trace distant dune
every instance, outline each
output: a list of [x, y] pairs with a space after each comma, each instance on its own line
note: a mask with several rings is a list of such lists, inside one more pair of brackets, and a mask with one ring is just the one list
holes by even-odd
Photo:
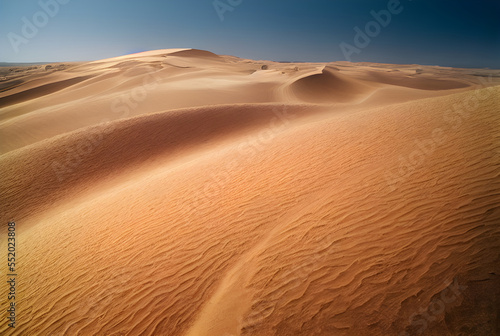
[[[249, 60], [192, 49], [173, 49], [146, 52], [97, 61], [4, 68], [0, 77], [0, 141], [1, 251], [7, 251], [7, 221], [17, 221], [18, 284], [16, 329], [0, 324], [1, 335], [173, 335], [200, 336], [275, 335], [500, 335], [500, 71], [366, 63], [282, 63]], [[5, 312], [8, 302], [2, 294], [0, 308]], [[8, 293], [7, 282], [1, 281], [0, 292]]]

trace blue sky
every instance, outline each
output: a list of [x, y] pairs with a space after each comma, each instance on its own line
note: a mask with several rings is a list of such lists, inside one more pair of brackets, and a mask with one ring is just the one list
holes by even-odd
[[[207, 50], [220, 54], [228, 54], [246, 58], [282, 61], [346, 61], [346, 55], [339, 46], [343, 42], [358, 50], [348, 56], [352, 62], [370, 61], [388, 63], [500, 68], [500, 1], [494, 0], [464, 1], [434, 0], [400, 0], [400, 12], [391, 16], [391, 22], [370, 38], [370, 42], [359, 49], [355, 44], [355, 26], [364, 32], [366, 24], [374, 20], [370, 11], [387, 10], [389, 0], [217, 0], [220, 8], [226, 8], [221, 20], [212, 0], [40, 0], [0, 0], [0, 62], [45, 62], [94, 60], [147, 50], [188, 47]], [[59, 7], [53, 17], [45, 13], [40, 3], [57, 3]], [[30, 24], [36, 28], [36, 32], [25, 27]]]

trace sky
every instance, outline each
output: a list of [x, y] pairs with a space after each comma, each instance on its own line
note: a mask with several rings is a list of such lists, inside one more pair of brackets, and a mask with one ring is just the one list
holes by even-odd
[[[460, 1], [438, 0], [214, 0], [0, 0], [0, 62], [46, 62], [95, 60], [149, 50], [176, 48], [193, 48], [258, 60], [321, 62], [345, 61], [452, 66], [457, 67], [500, 68], [500, 0]], [[379, 21], [375, 20], [373, 13], [380, 13]]]

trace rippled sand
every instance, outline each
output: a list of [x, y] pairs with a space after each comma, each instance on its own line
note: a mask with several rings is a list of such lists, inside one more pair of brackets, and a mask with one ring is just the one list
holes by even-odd
[[[6, 236], [8, 220], [17, 221], [18, 284], [17, 309], [18, 323], [14, 330], [0, 323], [1, 335], [183, 335], [194, 336], [267, 335], [494, 335], [499, 332], [500, 274], [500, 85], [500, 71], [363, 63], [281, 63], [248, 60], [197, 50], [178, 49], [153, 51], [93, 62], [56, 64], [29, 68], [0, 68], [0, 157], [1, 233]], [[7, 296], [1, 295], [1, 310], [6, 309]], [[6, 239], [0, 239], [0, 250], [6, 251]], [[2, 280], [0, 292], [7, 293], [7, 284]]]

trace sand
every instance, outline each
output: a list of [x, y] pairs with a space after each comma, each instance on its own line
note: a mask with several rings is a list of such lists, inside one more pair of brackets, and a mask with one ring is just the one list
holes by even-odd
[[[0, 68], [0, 157], [1, 233], [0, 250], [7, 251], [7, 221], [17, 222], [17, 328], [0, 323], [1, 335], [183, 335], [190, 336], [285, 335], [496, 335], [500, 329], [500, 76], [499, 70], [457, 69], [432, 66], [337, 62], [331, 63], [282, 63], [249, 60], [192, 49], [158, 50], [92, 62], [55, 64], [28, 68]], [[8, 297], [1, 295], [0, 308], [5, 311]], [[7, 293], [7, 283], [1, 281], [0, 292]]]

